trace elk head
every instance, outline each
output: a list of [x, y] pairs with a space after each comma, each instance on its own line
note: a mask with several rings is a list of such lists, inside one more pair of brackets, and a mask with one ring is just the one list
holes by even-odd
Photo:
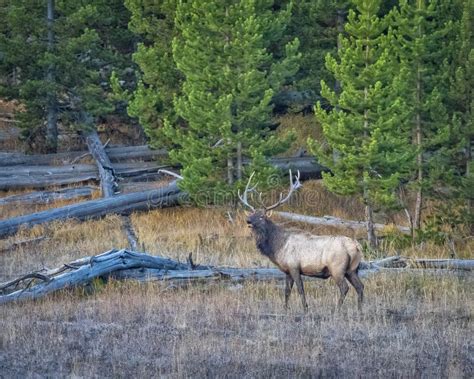
[[265, 233], [267, 226], [270, 221], [268, 218], [271, 216], [271, 211], [289, 200], [295, 190], [301, 187], [301, 184], [299, 180], [300, 176], [299, 170], [295, 178], [294, 182], [291, 170], [289, 170], [290, 182], [290, 187], [287, 195], [285, 197], [281, 192], [279, 199], [275, 204], [268, 206], [264, 206], [262, 199], [262, 193], [258, 193], [259, 202], [261, 207], [257, 209], [253, 206], [249, 204], [248, 198], [248, 194], [256, 191], [256, 186], [250, 187], [251, 182], [255, 172], [250, 177], [242, 196], [238, 194], [240, 201], [252, 211], [247, 217], [247, 224], [257, 233]]

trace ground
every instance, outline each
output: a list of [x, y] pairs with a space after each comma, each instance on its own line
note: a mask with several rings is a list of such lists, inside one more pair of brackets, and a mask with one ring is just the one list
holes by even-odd
[[[0, 306], [0, 377], [212, 377], [474, 377], [474, 351], [472, 319], [474, 279], [472, 275], [454, 276], [413, 275], [408, 274], [373, 275], [363, 279], [366, 287], [366, 300], [362, 313], [357, 312], [355, 291], [351, 290], [341, 311], [336, 311], [337, 289], [332, 281], [314, 280], [305, 283], [310, 311], [303, 315], [296, 292], [292, 294], [289, 312], [283, 309], [283, 285], [277, 282], [232, 284], [171, 283], [96, 282], [89, 288], [65, 291], [37, 301]], [[237, 266], [272, 266], [256, 250], [241, 213], [234, 214], [230, 223], [227, 210], [182, 208], [133, 215], [132, 221], [147, 252], [184, 260], [191, 250], [197, 263]], [[67, 222], [23, 232], [7, 241], [46, 233], [50, 239], [28, 246], [0, 253], [0, 282], [41, 267], [54, 267], [73, 259], [102, 252], [110, 248], [127, 246], [117, 216], [111, 216], [101, 220], [83, 223]]]
[[474, 373], [474, 346], [472, 340], [472, 279], [399, 277], [378, 277], [366, 280], [367, 302], [361, 315], [356, 310], [354, 293], [341, 312], [335, 312], [335, 287], [327, 281], [307, 284], [311, 312], [305, 315], [300, 312], [298, 299], [294, 296], [291, 311], [283, 312], [281, 288], [271, 283], [250, 283], [234, 286], [213, 286], [195, 285], [176, 288], [162, 283], [141, 285], [110, 283], [89, 294], [78, 291], [64, 293], [39, 301], [0, 308], [2, 336], [0, 346], [0, 372], [3, 377], [203, 377], [436, 377], [470, 378]]
[[[333, 281], [312, 280], [305, 283], [310, 312], [303, 314], [296, 291], [292, 294], [288, 312], [283, 308], [283, 284], [279, 282], [247, 282], [239, 284], [175, 283], [95, 282], [86, 288], [64, 291], [39, 300], [0, 306], [0, 378], [32, 378], [55, 377], [82, 378], [212, 377], [235, 378], [265, 377], [390, 378], [406, 377], [411, 378], [474, 378], [474, 345], [472, 316], [474, 309], [474, 278], [472, 274], [446, 275], [400, 273], [374, 275], [364, 278], [366, 300], [361, 314], [357, 311], [355, 291], [351, 289], [342, 310], [336, 311], [338, 292]], [[243, 212], [222, 208], [197, 209], [184, 207], [131, 215], [131, 219], [143, 251], [184, 261], [192, 251], [195, 263], [242, 267], [271, 267], [271, 263], [258, 253], [244, 220]], [[127, 246], [120, 216], [108, 216], [103, 219], [80, 223], [75, 221], [59, 222], [23, 230], [16, 235], [0, 241], [0, 283], [35, 270], [57, 267], [72, 260]], [[359, 220], [363, 218], [363, 206], [354, 198], [331, 195], [316, 181], [306, 182], [286, 210], [318, 216], [327, 215]], [[389, 234], [382, 241], [379, 253], [365, 253], [366, 260], [399, 253], [414, 257], [449, 258], [453, 252], [447, 247], [429, 244], [401, 247], [397, 235]], [[302, 225], [275, 220], [287, 228], [299, 228], [315, 234], [342, 234], [359, 239], [364, 237], [363, 231], [349, 230]], [[41, 206], [0, 206], [0, 219], [67, 204], [63, 202]], [[471, 237], [466, 244], [455, 240], [457, 257], [473, 258], [474, 242]], [[281, 121], [283, 131], [304, 122], [298, 115]], [[407, 222], [401, 212], [388, 220], [400, 224]], [[295, 143], [294, 149], [303, 145], [308, 135], [304, 134]], [[19, 245], [13, 244], [41, 236], [45, 239]], [[0, 149], [18, 148], [17, 144], [0, 144]], [[0, 193], [0, 197], [15, 193]]]

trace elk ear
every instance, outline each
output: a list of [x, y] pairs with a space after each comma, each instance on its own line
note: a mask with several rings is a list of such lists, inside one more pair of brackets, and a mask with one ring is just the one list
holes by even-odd
[[267, 217], [272, 217], [273, 211], [274, 210], [269, 210], [271, 211], [266, 212]]
[[244, 213], [247, 218], [251, 213], [250, 211], [246, 210], [244, 210]]

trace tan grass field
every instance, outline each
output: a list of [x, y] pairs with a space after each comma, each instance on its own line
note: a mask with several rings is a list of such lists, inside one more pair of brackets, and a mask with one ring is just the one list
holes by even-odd
[[[283, 283], [248, 283], [238, 284], [171, 283], [97, 282], [87, 288], [61, 292], [38, 301], [0, 306], [0, 378], [74, 377], [79, 378], [218, 377], [241, 378], [268, 377], [307, 377], [474, 378], [474, 345], [472, 316], [474, 309], [474, 279], [472, 275], [450, 276], [380, 274], [363, 279], [366, 290], [366, 302], [362, 313], [357, 312], [355, 292], [351, 290], [341, 312], [336, 311], [337, 288], [332, 281], [313, 280], [305, 282], [310, 312], [302, 315], [296, 292], [292, 294], [290, 311], [283, 310]], [[196, 263], [242, 267], [271, 267], [271, 263], [258, 253], [246, 225], [243, 213], [221, 208], [174, 208], [132, 215], [132, 222], [144, 251], [184, 261], [191, 251]], [[68, 221], [21, 231], [16, 235], [0, 242], [0, 249], [16, 241], [44, 235], [49, 239], [0, 253], [0, 283], [42, 267], [52, 268], [74, 259], [128, 246], [118, 216], [110, 216], [103, 219], [81, 223]], [[309, 182], [287, 210], [319, 216], [326, 214], [361, 220], [363, 208], [356, 201], [331, 195], [323, 191], [318, 182]], [[425, 257], [450, 257], [446, 247], [424, 246], [405, 249], [403, 255]], [[302, 228], [317, 234], [345, 234], [355, 238], [364, 237], [363, 233], [332, 228], [310, 227], [277, 220], [288, 228]], [[26, 208], [0, 209], [3, 218], [32, 211]], [[458, 248], [461, 257], [472, 257], [472, 245], [463, 245]], [[384, 247], [386, 254], [395, 254], [397, 248], [387, 243]]]

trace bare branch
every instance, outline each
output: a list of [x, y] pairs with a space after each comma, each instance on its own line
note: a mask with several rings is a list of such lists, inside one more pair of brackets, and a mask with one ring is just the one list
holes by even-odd
[[183, 176], [180, 175], [171, 171], [165, 169], [161, 169], [157, 171], [160, 173], [161, 173], [169, 175], [174, 177], [178, 179], [183, 179]]

